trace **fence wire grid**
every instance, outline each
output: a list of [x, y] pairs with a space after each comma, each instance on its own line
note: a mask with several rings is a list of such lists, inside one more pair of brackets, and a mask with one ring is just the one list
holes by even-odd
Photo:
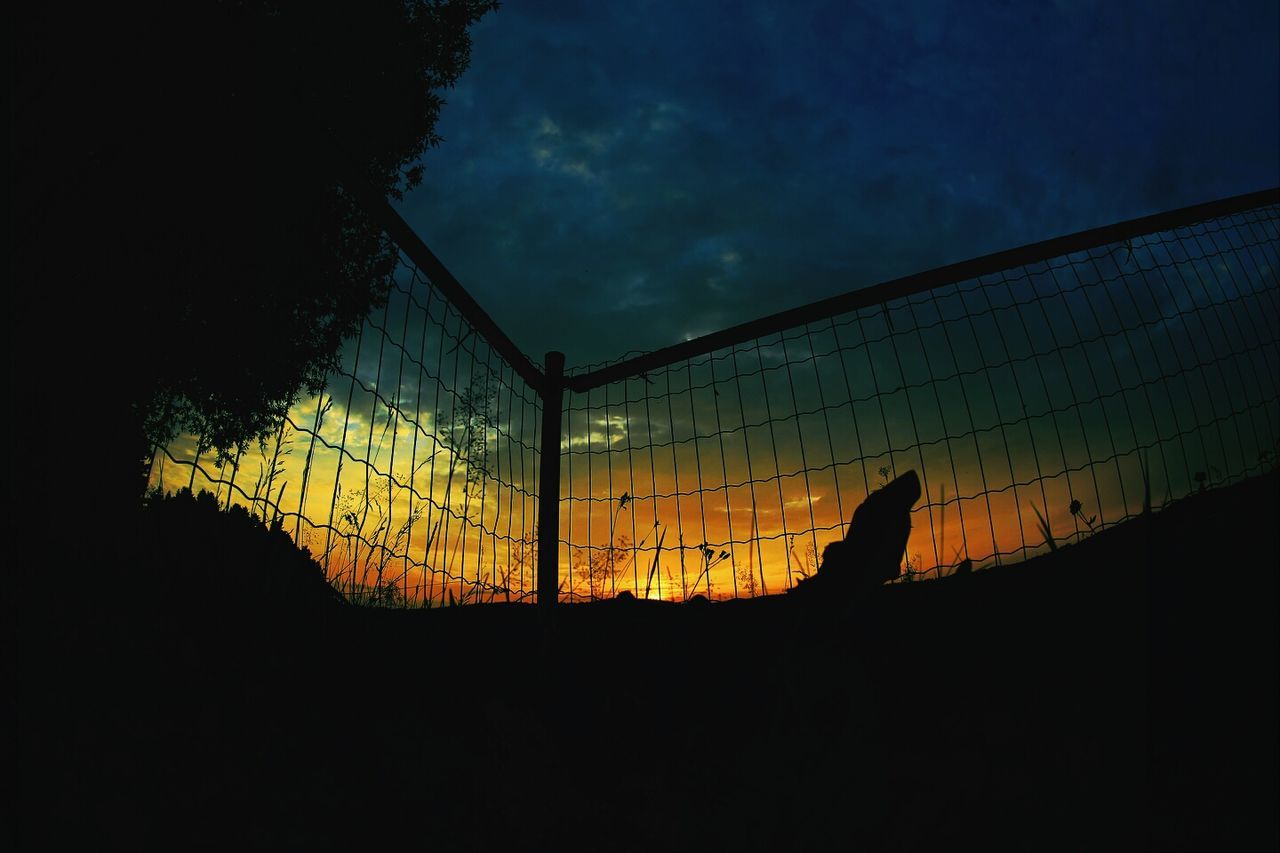
[[[273, 442], [220, 468], [186, 435], [156, 452], [151, 483], [165, 490], [204, 489], [286, 530], [321, 563], [330, 581], [351, 600], [390, 607], [529, 600], [538, 594], [538, 516], [549, 505], [559, 518], [551, 588], [561, 600], [591, 600], [620, 594], [681, 601], [698, 594], [714, 599], [781, 593], [817, 569], [825, 544], [841, 538], [853, 512], [870, 492], [910, 469], [923, 483], [899, 581], [946, 576], [967, 559], [975, 569], [1022, 559], [1111, 526], [1182, 497], [1275, 468], [1280, 439], [1280, 204], [1270, 191], [1089, 232], [855, 292], [660, 351], [547, 376], [531, 365], [383, 201], [367, 202], [401, 250], [389, 301], [366, 321], [323, 393], [295, 406]], [[539, 508], [541, 455], [559, 453], [559, 477]], [[550, 384], [563, 393], [558, 436], [542, 434]]]
[[183, 436], [156, 453], [151, 481], [164, 490], [211, 490], [225, 506], [240, 505], [266, 523], [280, 525], [323, 566], [328, 580], [351, 601], [387, 606], [428, 606], [485, 601], [520, 601], [534, 595], [541, 399], [530, 381], [538, 379], [529, 362], [505, 357], [420, 265], [401, 248], [386, 305], [365, 319], [357, 337], [346, 345], [340, 367], [321, 394], [294, 406], [272, 442], [221, 467], [197, 454], [197, 436]]
[[901, 568], [901, 581], [945, 576], [964, 560], [979, 568], [1034, 556], [1055, 543], [1070, 542], [1140, 514], [1148, 490], [1155, 508], [1203, 488], [1222, 485], [1274, 467], [1280, 426], [1280, 302], [1277, 290], [1277, 206], [1273, 204], [1028, 263], [832, 315], [679, 360], [641, 359], [572, 374], [563, 424], [560, 561], [571, 597], [592, 599], [628, 590], [637, 596], [683, 600], [695, 594], [719, 598], [782, 592], [817, 569], [825, 544], [841, 538], [854, 510], [869, 493], [909, 469], [918, 472], [923, 492]]

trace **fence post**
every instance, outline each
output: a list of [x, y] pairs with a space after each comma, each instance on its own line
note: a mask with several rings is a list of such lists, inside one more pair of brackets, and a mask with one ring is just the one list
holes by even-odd
[[543, 386], [541, 394], [543, 407], [539, 488], [537, 599], [540, 608], [548, 608], [556, 603], [559, 585], [558, 568], [558, 550], [560, 474], [561, 414], [564, 387], [563, 376], [565, 357], [562, 352], [552, 351], [545, 354]]

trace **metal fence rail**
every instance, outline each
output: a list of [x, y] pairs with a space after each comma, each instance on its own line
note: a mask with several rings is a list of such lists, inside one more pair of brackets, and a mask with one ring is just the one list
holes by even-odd
[[816, 569], [825, 544], [836, 539], [867, 492], [911, 468], [924, 484], [903, 566], [903, 579], [945, 575], [966, 558], [977, 567], [1030, 556], [1057, 542], [1070, 541], [1207, 486], [1224, 484], [1274, 466], [1280, 431], [1279, 207], [1273, 190], [1138, 220], [947, 267], [820, 302], [571, 377], [563, 426], [561, 563], [572, 598], [608, 597], [625, 588], [638, 596], [683, 599], [696, 593], [718, 598], [782, 591]]

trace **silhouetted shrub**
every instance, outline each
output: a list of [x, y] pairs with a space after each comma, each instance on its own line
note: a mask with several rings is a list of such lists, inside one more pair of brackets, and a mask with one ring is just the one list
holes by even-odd
[[323, 570], [306, 548], [298, 548], [278, 522], [268, 525], [237, 504], [224, 511], [213, 494], [205, 490], [194, 496], [185, 488], [174, 495], [151, 494], [145, 503], [143, 514], [156, 546], [150, 582], [158, 587], [159, 603], [198, 608], [216, 605], [236, 609], [278, 609], [287, 613], [341, 605], [344, 599], [327, 583]]

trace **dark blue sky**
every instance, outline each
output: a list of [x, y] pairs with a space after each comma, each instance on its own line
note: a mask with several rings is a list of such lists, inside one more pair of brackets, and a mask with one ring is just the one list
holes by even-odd
[[402, 214], [520, 347], [535, 357], [559, 347], [573, 366], [647, 349], [911, 272], [1123, 219], [1280, 184], [1280, 27], [1275, 0], [1203, 3], [1058, 1], [1049, 3], [929, 2], [511, 2], [475, 27], [471, 68], [451, 93], [438, 129], [446, 141], [427, 154], [424, 184], [399, 205]]

